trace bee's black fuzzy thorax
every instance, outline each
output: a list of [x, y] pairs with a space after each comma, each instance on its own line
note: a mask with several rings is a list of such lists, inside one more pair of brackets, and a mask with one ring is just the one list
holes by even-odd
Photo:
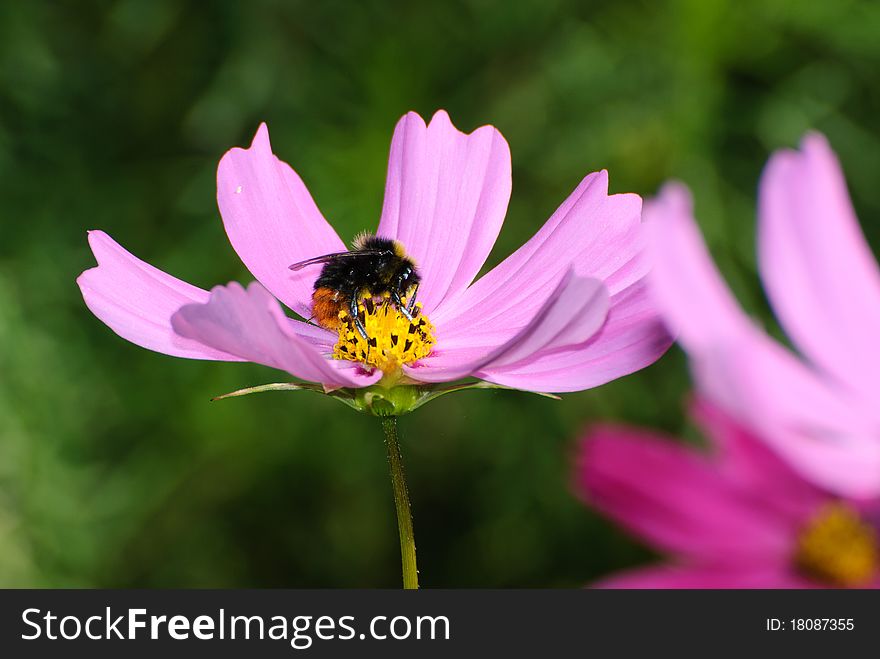
[[314, 285], [315, 289], [327, 288], [341, 292], [344, 297], [368, 291], [373, 295], [381, 295], [385, 293], [397, 293], [401, 296], [405, 296], [409, 290], [420, 282], [420, 277], [413, 262], [405, 253], [401, 245], [396, 241], [372, 235], [358, 237], [348, 258], [332, 259], [326, 262]]

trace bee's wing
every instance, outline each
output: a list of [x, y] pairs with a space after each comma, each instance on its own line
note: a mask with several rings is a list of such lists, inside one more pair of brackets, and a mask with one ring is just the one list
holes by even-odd
[[342, 252], [327, 254], [296, 263], [289, 266], [289, 270], [297, 271], [311, 265], [327, 263], [334, 260], [354, 258], [365, 255], [380, 255], [388, 253], [382, 250], [360, 250], [358, 251]]

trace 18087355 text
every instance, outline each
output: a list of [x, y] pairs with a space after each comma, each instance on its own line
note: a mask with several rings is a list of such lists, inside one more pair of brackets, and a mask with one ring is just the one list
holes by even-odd
[[855, 628], [853, 618], [817, 618], [792, 618], [785, 620], [777, 618], [767, 618], [765, 625], [766, 631], [853, 631]]

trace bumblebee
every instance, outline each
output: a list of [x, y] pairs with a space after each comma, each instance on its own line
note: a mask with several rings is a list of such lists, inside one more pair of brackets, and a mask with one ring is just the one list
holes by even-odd
[[321, 273], [315, 282], [312, 300], [312, 319], [327, 329], [338, 330], [340, 325], [339, 312], [346, 307], [357, 330], [364, 339], [369, 339], [358, 312], [359, 303], [366, 298], [388, 296], [393, 304], [408, 320], [412, 321], [415, 301], [420, 279], [415, 263], [406, 254], [402, 244], [397, 241], [370, 234], [362, 234], [355, 239], [351, 251], [328, 254], [297, 263], [288, 267], [292, 270], [297, 271], [311, 265], [324, 264]]

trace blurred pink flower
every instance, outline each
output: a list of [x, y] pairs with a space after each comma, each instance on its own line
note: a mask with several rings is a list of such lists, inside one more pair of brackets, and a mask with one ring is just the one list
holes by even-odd
[[[532, 239], [473, 284], [499, 234], [511, 192], [511, 165], [508, 144], [496, 129], [487, 125], [467, 135], [457, 130], [442, 110], [428, 124], [411, 112], [398, 122], [391, 145], [386, 192], [377, 234], [400, 241], [418, 265], [422, 280], [418, 297], [435, 328], [436, 344], [431, 355], [403, 366], [396, 381], [438, 383], [472, 376], [504, 386], [537, 391], [570, 391], [594, 387], [655, 362], [671, 342], [644, 287], [648, 267], [643, 248], [640, 198], [633, 194], [608, 195], [606, 171], [588, 175]], [[289, 265], [327, 253], [345, 251], [347, 247], [321, 214], [299, 176], [272, 153], [267, 126], [261, 125], [249, 149], [233, 148], [221, 159], [217, 177], [219, 209], [231, 244], [258, 282], [245, 288], [235, 283], [205, 291], [175, 278], [134, 257], [102, 231], [91, 231], [88, 239], [99, 265], [77, 279], [87, 306], [118, 335], [150, 350], [186, 358], [257, 362], [324, 385], [326, 389], [364, 387], [379, 382], [384, 373], [355, 362], [332, 359], [337, 333], [286, 316], [276, 298], [303, 318], [309, 318], [313, 285], [320, 266], [292, 272]]]
[[604, 588], [767, 588], [880, 587], [877, 525], [880, 508], [855, 501], [838, 499], [806, 481], [758, 439], [717, 408], [702, 401], [693, 406], [694, 415], [714, 446], [710, 454], [646, 431], [611, 426], [595, 428], [581, 442], [576, 471], [576, 489], [584, 499], [660, 552], [674, 556], [670, 563], [622, 572], [596, 584]]
[[802, 360], [768, 336], [742, 311], [714, 265], [693, 218], [690, 194], [684, 186], [674, 183], [665, 186], [657, 199], [646, 204], [644, 214], [653, 250], [652, 290], [669, 325], [688, 354], [699, 390], [753, 430], [805, 476], [821, 486], [842, 495], [866, 497], [880, 496], [880, 350], [876, 349], [880, 328], [880, 272], [859, 228], [837, 159], [823, 136], [813, 133], [804, 138], [800, 151], [781, 150], [772, 156], [761, 178], [759, 206], [758, 250], [762, 280], [780, 323], [803, 354]]

